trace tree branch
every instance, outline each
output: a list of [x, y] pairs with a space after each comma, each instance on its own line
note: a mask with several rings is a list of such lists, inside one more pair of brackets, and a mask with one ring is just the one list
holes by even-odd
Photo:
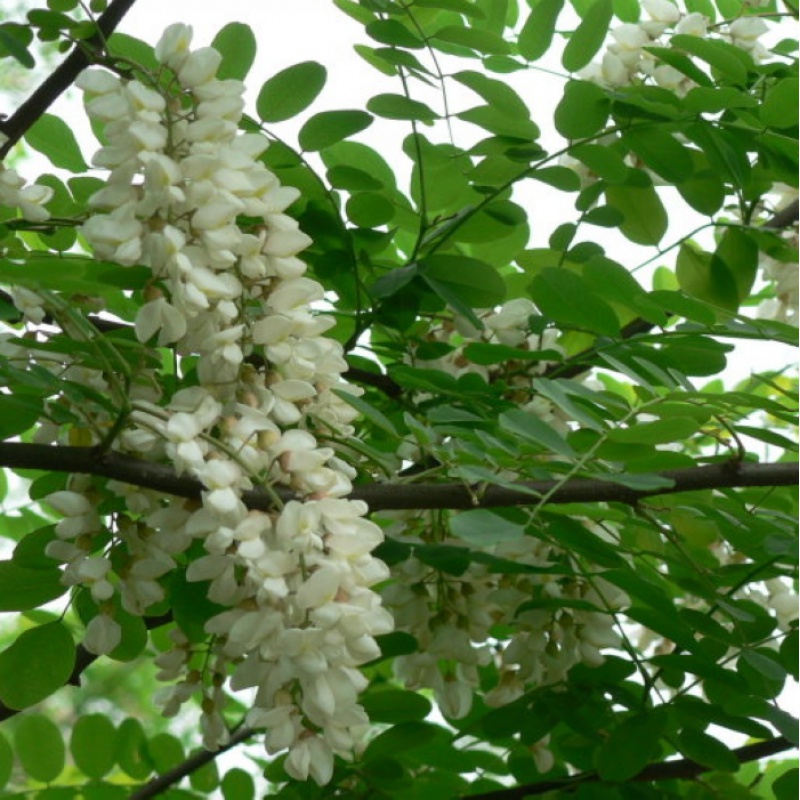
[[[743, 487], [795, 485], [798, 481], [798, 462], [744, 463], [731, 461], [657, 473], [661, 477], [671, 481], [671, 485], [639, 490], [632, 489], [614, 481], [610, 474], [607, 479], [589, 478], [520, 482], [519, 489], [495, 485], [470, 487], [461, 483], [375, 483], [356, 486], [348, 497], [366, 501], [372, 511], [410, 509], [469, 509], [532, 504], [548, 494], [547, 504], [586, 502], [616, 502], [634, 504], [647, 497], [687, 491]], [[87, 474], [116, 480], [180, 497], [199, 499], [205, 487], [198, 479], [179, 475], [169, 466], [95, 448], [4, 442], [0, 444], [0, 465], [11, 468]], [[250, 509], [269, 510], [274, 509], [274, 493], [259, 489], [243, 491], [242, 500]], [[296, 496], [287, 489], [277, 489], [278, 496], [286, 502]]]
[[[520, 800], [527, 797], [544, 794], [551, 791], [570, 792], [582, 784], [599, 782], [602, 780], [596, 772], [589, 772], [561, 779], [541, 782], [487, 792], [469, 796], [469, 800]], [[648, 782], [681, 779], [692, 779], [712, 769], [689, 759], [653, 763], [629, 780], [637, 782]], [[731, 751], [741, 765], [791, 749], [796, 746], [782, 736], [738, 748]]]
[[[65, 685], [69, 685], [79, 687], [81, 683], [80, 679], [83, 672], [100, 657], [90, 652], [80, 644], [76, 649], [76, 656], [75, 665], [72, 672]], [[168, 613], [157, 617], [147, 617], [143, 619], [148, 630], [151, 630], [166, 624], [172, 621], [172, 615]], [[0, 723], [21, 712], [17, 709], [12, 709], [0, 702]]]
[[[66, 89], [73, 83], [82, 70], [88, 66], [90, 62], [84, 48], [84, 44], [97, 45], [102, 43], [101, 37], [95, 36], [85, 42], [75, 46], [69, 55], [39, 86], [11, 117], [0, 122], [0, 133], [9, 138], [0, 147], [0, 161], [5, 158], [13, 147]], [[97, 20], [97, 26], [103, 38], [107, 38], [116, 28], [124, 16], [134, 4], [135, 0], [113, 0]]]
[[186, 777], [212, 761], [221, 754], [237, 746], [251, 737], [257, 732], [247, 727], [241, 727], [231, 735], [229, 742], [215, 751], [200, 750], [175, 767], [151, 780], [129, 795], [129, 800], [145, 800], [157, 796]]

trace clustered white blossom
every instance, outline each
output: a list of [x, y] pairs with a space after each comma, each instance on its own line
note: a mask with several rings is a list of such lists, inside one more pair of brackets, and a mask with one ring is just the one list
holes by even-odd
[[[493, 573], [483, 564], [472, 561], [463, 574], [457, 576], [437, 571], [413, 556], [393, 568], [394, 581], [383, 590], [384, 603], [393, 613], [397, 629], [412, 633], [421, 644], [417, 652], [395, 658], [395, 674], [411, 689], [432, 688], [439, 706], [447, 717], [458, 719], [469, 713], [480, 679], [478, 668], [493, 663], [497, 668], [497, 684], [484, 695], [485, 703], [497, 707], [512, 702], [533, 688], [560, 683], [578, 662], [595, 667], [603, 663], [602, 650], [619, 647], [622, 642], [612, 613], [630, 604], [626, 594], [599, 577], [585, 578], [574, 572], [564, 551], [535, 537], [524, 536], [517, 540], [480, 549], [495, 557], [533, 568], [530, 572], [509, 574]], [[424, 542], [434, 524], [426, 517], [412, 518], [406, 515], [386, 531], [399, 541], [411, 544]], [[492, 628], [515, 630], [511, 638], [500, 640], [493, 638]], [[517, 612], [524, 602], [544, 600], [542, 607]], [[596, 610], [568, 607], [575, 600], [594, 606]], [[448, 537], [439, 543], [464, 546]], [[564, 601], [564, 607], [553, 610], [558, 601]]]
[[[63, 515], [48, 553], [66, 563], [65, 583], [86, 586], [100, 609], [87, 628], [85, 647], [97, 653], [109, 653], [121, 641], [113, 603], [138, 616], [165, 598], [165, 577], [180, 565], [193, 542], [201, 541], [204, 554], [189, 561], [186, 580], [209, 582], [208, 598], [225, 608], [204, 626], [212, 641], [210, 653], [200, 653], [179, 628], [172, 632], [173, 647], [156, 658], [162, 680], [178, 680], [159, 695], [166, 714], [174, 714], [191, 695], [202, 694], [203, 744], [213, 749], [227, 742], [224, 686], [256, 692], [247, 724], [266, 729], [265, 744], [269, 754], [288, 749], [286, 772], [298, 779], [331, 780], [334, 754], [353, 758], [368, 720], [357, 698], [367, 681], [357, 667], [380, 655], [374, 636], [392, 630], [392, 619], [370, 587], [388, 577], [386, 566], [370, 554], [383, 538], [379, 528], [365, 518], [366, 504], [346, 499], [355, 473], [319, 437], [351, 434], [356, 412], [334, 391], [357, 392], [341, 377], [346, 368], [341, 345], [324, 335], [334, 322], [312, 308], [324, 296], [321, 285], [304, 276], [306, 266], [297, 256], [311, 241], [284, 211], [300, 193], [280, 183], [258, 158], [269, 144], [262, 135], [239, 133], [243, 83], [215, 78], [222, 56], [212, 48], [190, 49], [192, 28], [179, 23], [168, 28], [155, 49], [162, 71], [146, 83], [92, 68], [79, 77], [89, 115], [104, 124], [106, 143], [94, 157], [94, 165], [110, 171], [106, 185], [90, 199], [95, 212], [82, 228], [96, 255], [123, 265], [147, 265], [153, 274], [134, 325], [139, 342], [170, 345], [196, 369], [196, 383], [163, 398], [151, 373], [143, 368], [130, 388], [131, 414], [112, 446], [151, 461], [167, 462], [205, 485], [200, 504], [112, 483], [108, 487], [124, 498], [129, 514], [119, 516], [112, 535], [121, 555], [95, 554], [94, 537], [101, 527], [95, 500], [78, 479], [48, 500]], [[241, 493], [255, 486], [285, 487], [297, 497], [269, 513], [247, 509]]]
[[[670, 0], [642, 0], [641, 5], [650, 19], [634, 23], [623, 23], [612, 28], [610, 32], [613, 40], [604, 53], [600, 62], [594, 62], [579, 73], [579, 77], [596, 83], [607, 88], [614, 88], [649, 80], [662, 87], [684, 96], [696, 84], [683, 73], [668, 64], [661, 62], [644, 48], [654, 46], [665, 46], [671, 34], [707, 37], [712, 21], [700, 12], [684, 13]], [[756, 16], [744, 16], [714, 28], [723, 40], [746, 51], [757, 61], [766, 57], [770, 52], [759, 40], [769, 29], [764, 20]]]

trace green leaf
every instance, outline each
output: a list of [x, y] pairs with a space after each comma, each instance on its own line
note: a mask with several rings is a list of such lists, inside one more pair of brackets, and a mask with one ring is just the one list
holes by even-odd
[[400, 437], [397, 430], [389, 419], [379, 410], [359, 396], [343, 390], [333, 389], [332, 391], [343, 400], [357, 410], [363, 416], [371, 422], [378, 428], [383, 430], [395, 439]]
[[[292, 118], [310, 106], [320, 93], [326, 82], [327, 70], [323, 65], [313, 61], [307, 61], [289, 67], [279, 72], [263, 84], [256, 102], [256, 109], [261, 120], [268, 123], [280, 122]], [[329, 113], [347, 113], [345, 112], [325, 112]], [[316, 117], [312, 117], [307, 123], [312, 121]], [[320, 149], [307, 147], [303, 149]]]
[[382, 188], [383, 184], [375, 176], [364, 170], [354, 167], [346, 165], [338, 165], [330, 168], [327, 172], [327, 178], [333, 188], [349, 191], [374, 191]]
[[35, 608], [59, 597], [68, 590], [61, 582], [61, 571], [55, 567], [44, 569], [30, 569], [20, 566], [13, 561], [0, 561], [0, 611], [21, 611]]
[[688, 150], [660, 125], [631, 126], [623, 136], [623, 142], [632, 148], [647, 166], [670, 183], [680, 183], [690, 178], [693, 171], [693, 160]]
[[117, 743], [116, 738], [117, 732], [113, 724], [107, 716], [98, 713], [79, 716], [73, 727], [70, 742], [70, 750], [76, 765], [83, 773], [91, 778], [102, 778], [114, 767]]
[[188, 582], [183, 572], [175, 571], [169, 585], [169, 595], [174, 621], [191, 642], [198, 643], [206, 640], [207, 636], [204, 629], [205, 623], [212, 617], [221, 612], [223, 608], [209, 600], [207, 596], [207, 585], [203, 582]]
[[367, 108], [371, 113], [384, 118], [391, 119], [421, 121], [427, 123], [432, 122], [440, 116], [432, 109], [424, 103], [420, 102], [399, 94], [380, 94], [371, 98], [367, 104]]
[[30, 707], [44, 699], [62, 687], [70, 677], [75, 664], [75, 646], [71, 635], [62, 622], [51, 622], [23, 632], [13, 643], [0, 654], [0, 698], [7, 707], [19, 710]]
[[729, 227], [725, 231], [714, 254], [714, 259], [721, 261], [729, 274], [733, 277], [739, 301], [746, 299], [750, 295], [758, 271], [759, 255], [759, 249], [751, 234], [741, 228]]
[[0, 54], [3, 49], [20, 63], [25, 68], [30, 69], [35, 66], [35, 61], [28, 49], [27, 44], [29, 44], [32, 38], [30, 29], [27, 29], [20, 25], [12, 23], [0, 24]]
[[530, 296], [542, 313], [561, 326], [571, 327], [613, 337], [620, 333], [620, 324], [616, 314], [608, 303], [594, 294], [588, 287], [584, 279], [570, 270], [562, 268], [545, 268], [535, 276], [529, 288]]
[[124, 772], [133, 779], [139, 781], [146, 779], [152, 772], [152, 764], [146, 752], [146, 746], [147, 740], [142, 726], [138, 719], [128, 717], [123, 720], [118, 729], [116, 737], [115, 759]]
[[694, 435], [700, 427], [698, 420], [688, 417], [669, 417], [671, 418], [648, 422], [631, 424], [629, 428], [617, 428], [608, 433], [609, 440], [619, 442], [649, 444], [660, 444], [678, 441]]
[[674, 34], [671, 39], [672, 46], [693, 55], [707, 63], [735, 83], [745, 86], [747, 79], [747, 67], [748, 61], [752, 66], [752, 59], [740, 49], [723, 41], [684, 34]]
[[562, 66], [569, 72], [575, 72], [586, 66], [600, 49], [605, 41], [613, 15], [613, 5], [612, 0], [595, 0], [568, 41], [562, 56]]
[[687, 727], [678, 735], [678, 746], [681, 752], [685, 757], [716, 771], [725, 772], [736, 772], [740, 766], [736, 757], [727, 746], [713, 737], [702, 731], [692, 727]]
[[775, 780], [772, 785], [772, 790], [774, 794], [775, 800], [794, 800], [800, 793], [800, 774], [797, 767], [789, 769]]
[[520, 540], [525, 534], [525, 520], [514, 520], [508, 517], [487, 509], [477, 509], [454, 514], [450, 519], [450, 530], [454, 536], [469, 543], [480, 547], [484, 547], [505, 542]]
[[163, 774], [182, 763], [185, 757], [183, 746], [178, 738], [166, 732], [156, 734], [146, 742], [146, 750], [158, 773]]
[[379, 758], [393, 757], [398, 754], [426, 747], [436, 736], [440, 728], [432, 724], [419, 721], [412, 721], [399, 724], [383, 732], [370, 742], [362, 757], [364, 762], [373, 761]]
[[60, 730], [52, 721], [39, 714], [27, 714], [17, 720], [14, 736], [16, 754], [24, 769], [31, 778], [46, 783], [53, 781], [60, 775], [65, 763], [65, 749]]
[[356, 225], [365, 228], [377, 228], [391, 221], [395, 214], [395, 206], [382, 194], [371, 192], [358, 192], [349, 198], [346, 205], [346, 212], [349, 220]]
[[439, 40], [446, 43], [468, 48], [487, 55], [505, 55], [511, 53], [511, 47], [502, 37], [489, 31], [457, 26], [445, 26], [430, 36], [433, 41]]
[[404, 690], [389, 689], [380, 691], [374, 691], [364, 695], [360, 700], [372, 723], [381, 723], [396, 724], [424, 720], [431, 711], [432, 706], [429, 700], [416, 692]]
[[230, 79], [244, 80], [253, 64], [255, 58], [257, 46], [253, 31], [246, 23], [232, 22], [223, 27], [213, 39], [211, 46], [220, 52], [222, 56], [222, 61], [217, 71], [216, 77], [221, 80]]
[[580, 161], [600, 178], [610, 183], [618, 183], [625, 182], [628, 176], [629, 168], [625, 163], [623, 156], [614, 148], [602, 145], [587, 143], [571, 149], [569, 154]]
[[51, 114], [44, 113], [25, 134], [25, 139], [31, 147], [46, 156], [54, 166], [68, 170], [74, 173], [85, 171], [89, 168], [82, 155], [76, 139], [71, 127], [61, 119]]
[[492, 107], [505, 114], [518, 117], [529, 118], [530, 113], [526, 104], [513, 88], [503, 81], [492, 79], [481, 73], [473, 71], [460, 71], [451, 76], [456, 80], [473, 91]]
[[590, 531], [578, 520], [567, 516], [553, 515], [548, 526], [549, 537], [566, 551], [573, 551], [585, 557], [597, 565], [613, 568], [623, 565], [624, 561], [617, 551], [617, 546], [601, 539], [598, 535]]
[[426, 43], [401, 22], [395, 19], [381, 19], [369, 23], [365, 29], [367, 34], [378, 42], [400, 48], [415, 49], [423, 49]]
[[34, 396], [0, 394], [0, 440], [4, 440], [22, 433], [33, 427], [43, 413], [43, 408], [41, 398]]
[[227, 771], [221, 782], [221, 789], [225, 800], [252, 800], [255, 796], [255, 785], [252, 777], [245, 770], [238, 768], [234, 768]]
[[799, 118], [798, 99], [800, 92], [800, 80], [796, 78], [784, 78], [771, 88], [761, 107], [760, 114], [763, 123], [776, 128], [782, 128], [797, 127]]
[[621, 211], [624, 216], [624, 221], [620, 226], [620, 231], [632, 242], [643, 245], [657, 245], [665, 235], [668, 225], [668, 215], [655, 189], [651, 186], [610, 185], [605, 188], [606, 198], [609, 204]]
[[514, 436], [521, 437], [542, 447], [547, 451], [569, 458], [575, 458], [575, 453], [573, 449], [555, 429], [533, 414], [519, 409], [512, 409], [501, 414], [499, 418], [500, 428]]
[[373, 121], [372, 115], [360, 110], [338, 110], [319, 113], [309, 119], [300, 130], [298, 138], [301, 148], [305, 151], [319, 151], [352, 136], [368, 127]]
[[43, 289], [62, 292], [66, 294], [101, 294], [110, 287], [134, 290], [144, 288], [151, 276], [150, 269], [143, 267], [121, 267], [110, 262], [100, 261], [84, 256], [65, 255], [55, 256], [34, 253], [21, 263], [15, 263], [6, 259], [0, 260], [0, 283], [23, 286], [32, 290]]
[[559, 15], [564, 7], [564, 0], [541, 0], [532, 10], [521, 29], [518, 39], [518, 48], [520, 53], [527, 61], [532, 62], [537, 60], [545, 54], [550, 47]]
[[14, 763], [14, 753], [5, 735], [0, 732], [0, 790], [6, 785], [12, 774]]
[[[449, 295], [454, 295], [460, 303], [472, 308], [490, 308], [504, 301], [506, 289], [504, 281], [498, 272], [486, 263], [470, 257], [445, 254], [436, 254], [424, 259], [419, 266], [419, 273], [440, 296], [442, 288], [446, 289]], [[442, 297], [447, 303], [449, 298]]]
[[683, 243], [680, 248], [676, 262], [676, 273], [680, 286], [687, 294], [716, 306], [733, 311], [737, 310], [739, 303], [739, 296], [735, 280], [723, 261], [689, 243]]
[[659, 753], [659, 741], [664, 727], [662, 715], [648, 714], [641, 714], [627, 718], [614, 729], [595, 754], [595, 765], [601, 777], [606, 781], [622, 782], [630, 780], [652, 761]]
[[611, 103], [604, 91], [598, 85], [585, 81], [571, 81], [566, 84], [563, 97], [556, 108], [554, 120], [556, 128], [561, 135], [568, 139], [578, 139], [592, 137], [605, 127], [611, 107]]

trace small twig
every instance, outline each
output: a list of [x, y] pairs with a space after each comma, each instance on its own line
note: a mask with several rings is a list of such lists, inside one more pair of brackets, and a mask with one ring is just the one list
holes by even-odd
[[129, 800], [145, 800], [157, 796], [215, 759], [223, 753], [241, 744], [256, 733], [252, 728], [243, 727], [232, 733], [229, 742], [215, 751], [202, 750], [195, 753], [180, 764], [151, 780], [129, 795]]
[[[596, 772], [587, 772], [570, 777], [496, 790], [469, 796], [469, 800], [519, 800], [553, 791], [559, 792], [559, 797], [587, 783], [597, 783], [602, 780]], [[681, 779], [692, 779], [712, 769], [689, 759], [653, 763], [629, 780], [637, 782], [648, 782]], [[795, 745], [783, 736], [740, 747], [732, 751], [738, 762], [743, 764], [762, 759], [793, 748]]]
[[99, 46], [115, 29], [136, 0], [112, 0], [105, 12], [98, 18], [97, 23], [99, 34], [74, 47], [69, 55], [39, 86], [12, 116], [0, 122], [0, 131], [7, 139], [0, 147], [0, 161], [6, 157], [12, 148], [59, 97], [75, 80], [82, 70], [88, 66], [90, 61], [84, 46]]

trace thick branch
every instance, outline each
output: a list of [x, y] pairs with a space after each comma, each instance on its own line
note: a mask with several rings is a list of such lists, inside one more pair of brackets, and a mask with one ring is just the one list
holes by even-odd
[[[591, 772], [556, 780], [546, 781], [502, 789], [469, 796], [469, 800], [520, 800], [527, 797], [544, 794], [551, 791], [559, 791], [559, 796], [563, 793], [570, 792], [582, 784], [599, 782], [601, 779], [597, 773]], [[646, 782], [681, 779], [692, 779], [711, 770], [707, 767], [689, 759], [652, 763], [630, 780], [637, 782]], [[738, 748], [732, 752], [740, 764], [752, 762], [793, 748], [795, 745], [783, 736]]]
[[[586, 502], [618, 502], [633, 504], [646, 497], [689, 491], [742, 487], [795, 485], [798, 481], [798, 463], [752, 463], [725, 462], [662, 472], [657, 475], [671, 481], [671, 485], [636, 491], [610, 479], [579, 478], [567, 480], [522, 482], [519, 489], [493, 485], [484, 488], [467, 486], [461, 483], [444, 483], [368, 484], [355, 487], [349, 497], [364, 500], [372, 510], [425, 509], [465, 509], [534, 504], [547, 494], [547, 504]], [[186, 498], [199, 499], [204, 488], [201, 482], [193, 478], [179, 475], [170, 467], [113, 452], [103, 452], [95, 448], [0, 442], [0, 465], [11, 468], [87, 474], [108, 478]], [[267, 510], [274, 508], [273, 494], [262, 489], [243, 491], [242, 499], [250, 509]], [[292, 493], [282, 488], [276, 493], [284, 500], [293, 499]]]
[[[100, 37], [94, 37], [87, 42], [75, 46], [69, 55], [41, 84], [13, 115], [0, 123], [0, 133], [9, 138], [0, 147], [0, 160], [4, 159], [11, 149], [69, 86], [73, 83], [82, 70], [90, 64], [89, 59], [84, 48], [86, 44], [93, 45], [101, 44]], [[97, 24], [103, 38], [108, 38], [124, 17], [136, 0], [112, 0], [105, 12], [98, 18]]]
[[221, 754], [237, 746], [254, 735], [255, 731], [251, 728], [243, 727], [231, 734], [229, 742], [215, 751], [200, 750], [180, 764], [148, 782], [129, 795], [129, 800], [144, 800], [155, 797], [212, 761]]
[[[100, 657], [90, 652], [81, 645], [76, 648], [76, 656], [75, 665], [71, 674], [65, 685], [77, 686], [81, 686], [81, 674]], [[171, 622], [172, 618], [171, 614], [166, 614], [156, 617], [148, 617], [144, 619], [147, 630], [151, 630]], [[0, 723], [21, 712], [19, 710], [10, 708], [0, 702]]]

